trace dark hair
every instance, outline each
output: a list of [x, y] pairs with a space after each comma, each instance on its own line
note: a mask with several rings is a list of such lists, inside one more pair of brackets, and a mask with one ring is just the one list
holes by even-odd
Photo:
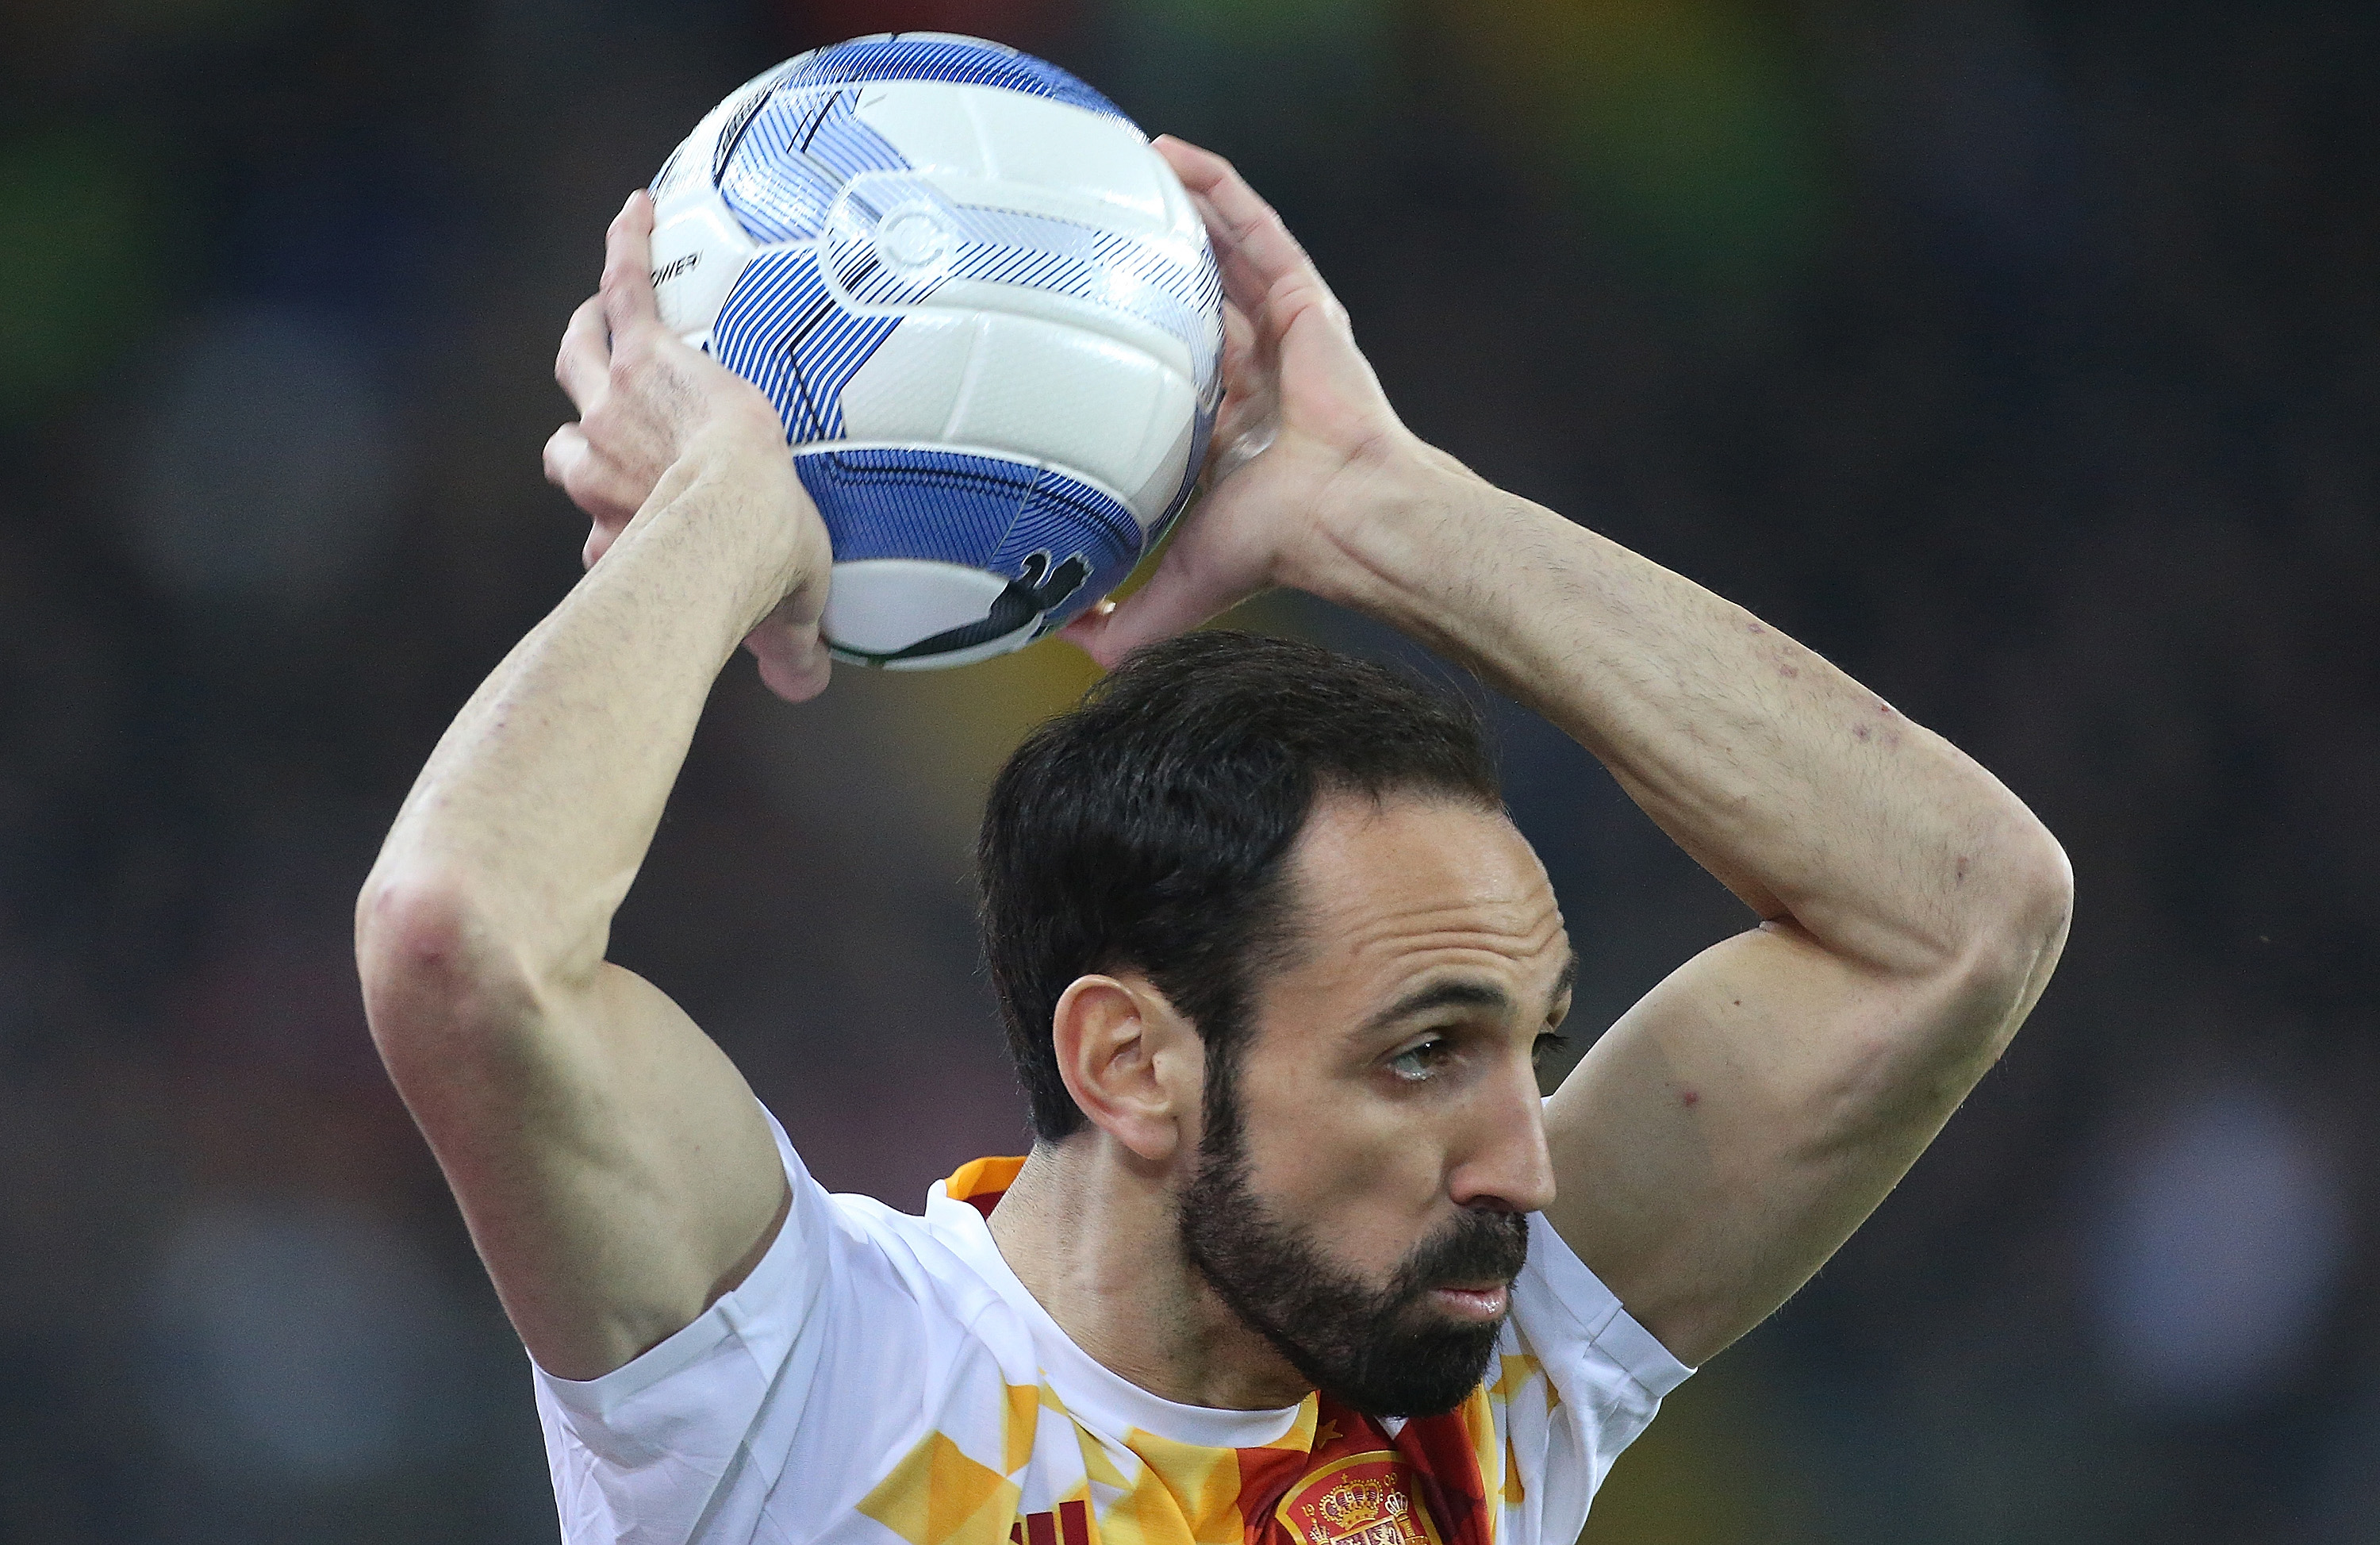
[[1476, 710], [1383, 667], [1293, 639], [1208, 630], [1143, 648], [1090, 690], [1077, 707], [1032, 731], [999, 772], [988, 799], [978, 851], [986, 958], [1038, 1138], [1053, 1141], [1085, 1125], [1059, 1073], [1052, 1040], [1053, 1010], [1068, 985], [1085, 974], [1132, 967], [1141, 972], [1194, 1024], [1208, 1052], [1209, 1081], [1227, 1075], [1244, 1035], [1250, 994], [1262, 972], [1289, 959], [1295, 941], [1283, 863], [1319, 794], [1425, 792], [1500, 808], [1495, 765]]

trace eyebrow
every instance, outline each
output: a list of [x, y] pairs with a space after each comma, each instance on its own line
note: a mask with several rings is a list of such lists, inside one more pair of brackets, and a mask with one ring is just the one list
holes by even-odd
[[1457, 979], [1441, 981], [1411, 992], [1370, 1018], [1364, 1027], [1366, 1033], [1380, 1030], [1404, 1020], [1447, 1007], [1478, 1008], [1500, 1012], [1510, 1010], [1512, 998], [1500, 987], [1482, 982]]
[[[1366, 1021], [1362, 1033], [1371, 1034], [1407, 1019], [1444, 1008], [1473, 1008], [1509, 1013], [1513, 1002], [1501, 987], [1485, 982], [1457, 979], [1436, 982], [1405, 995]], [[1549, 994], [1549, 1001], [1557, 1003], [1573, 989], [1578, 974], [1578, 958], [1574, 951], [1569, 956]]]

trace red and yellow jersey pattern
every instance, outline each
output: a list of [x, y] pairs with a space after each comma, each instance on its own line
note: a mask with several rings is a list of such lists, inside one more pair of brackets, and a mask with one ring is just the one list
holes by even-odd
[[[1496, 1545], [1498, 1502], [1526, 1495], [1506, 1429], [1512, 1403], [1534, 1401], [1548, 1413], [1560, 1400], [1535, 1359], [1524, 1354], [1501, 1356], [1496, 1381], [1481, 1385], [1451, 1414], [1385, 1424], [1316, 1393], [1304, 1400], [1280, 1438], [1254, 1447], [1186, 1443], [1135, 1427], [1110, 1438], [1077, 1421], [1048, 1382], [1005, 1389], [998, 1466], [972, 1458], [950, 1433], [927, 1433], [858, 1507], [908, 1545]], [[988, 1215], [1024, 1162], [1004, 1158], [974, 1161], [943, 1182], [942, 1195]], [[1044, 1429], [1060, 1436], [1045, 1459]]]
[[1685, 1373], [1536, 1219], [1530, 1251], [1489, 1376], [1451, 1413], [1407, 1421], [1376, 1420], [1318, 1393], [1278, 1412], [1218, 1411], [1171, 1404], [1123, 1380], [1076, 1347], [1005, 1265], [986, 1220], [1023, 1161], [977, 1160], [932, 1189], [923, 1218], [819, 1189], [778, 1132], [795, 1201], [783, 1232], [748, 1279], [697, 1321], [619, 1371], [582, 1384], [539, 1375], [539, 1400], [567, 1541], [804, 1542], [808, 1545], [1572, 1545], [1600, 1477]]

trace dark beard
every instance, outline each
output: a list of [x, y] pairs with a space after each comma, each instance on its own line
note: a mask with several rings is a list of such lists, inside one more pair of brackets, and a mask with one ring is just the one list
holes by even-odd
[[1372, 1416], [1429, 1416], [1453, 1409], [1484, 1380], [1501, 1325], [1452, 1322], [1430, 1305], [1427, 1295], [1439, 1285], [1512, 1281], [1526, 1259], [1527, 1223], [1521, 1213], [1475, 1210], [1409, 1254], [1384, 1287], [1374, 1289], [1330, 1259], [1305, 1235], [1274, 1217], [1249, 1186], [1244, 1134], [1227, 1080], [1209, 1089], [1212, 1121], [1201, 1148], [1198, 1169], [1178, 1201], [1178, 1223], [1189, 1260], [1229, 1307], [1318, 1388], [1355, 1409]]

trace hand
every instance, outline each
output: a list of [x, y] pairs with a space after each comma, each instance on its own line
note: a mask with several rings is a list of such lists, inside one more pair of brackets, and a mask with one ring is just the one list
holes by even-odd
[[781, 468], [795, 528], [789, 592], [745, 640], [770, 688], [789, 700], [804, 700], [824, 688], [831, 665], [817, 630], [832, 564], [830, 541], [814, 505], [790, 470], [781, 420], [758, 389], [671, 333], [661, 322], [650, 279], [651, 201], [642, 189], [632, 194], [607, 231], [605, 263], [599, 292], [576, 309], [556, 358], [555, 377], [579, 411], [579, 420], [559, 427], [544, 447], [544, 471], [592, 520], [582, 560], [590, 568], [612, 548], [667, 473], [701, 443], [752, 456], [756, 466]]
[[1261, 590], [1284, 583], [1312, 590], [1332, 554], [1329, 525], [1352, 515], [1414, 467], [1458, 465], [1411, 435], [1389, 404], [1370, 366], [1354, 344], [1347, 313], [1278, 215], [1221, 157], [1169, 136], [1155, 140], [1206, 220], [1225, 287], [1224, 395], [1203, 477], [1203, 489], [1147, 585], [1126, 602], [1096, 607], [1066, 627], [1062, 635], [1111, 668], [1135, 647], [1189, 629]]

